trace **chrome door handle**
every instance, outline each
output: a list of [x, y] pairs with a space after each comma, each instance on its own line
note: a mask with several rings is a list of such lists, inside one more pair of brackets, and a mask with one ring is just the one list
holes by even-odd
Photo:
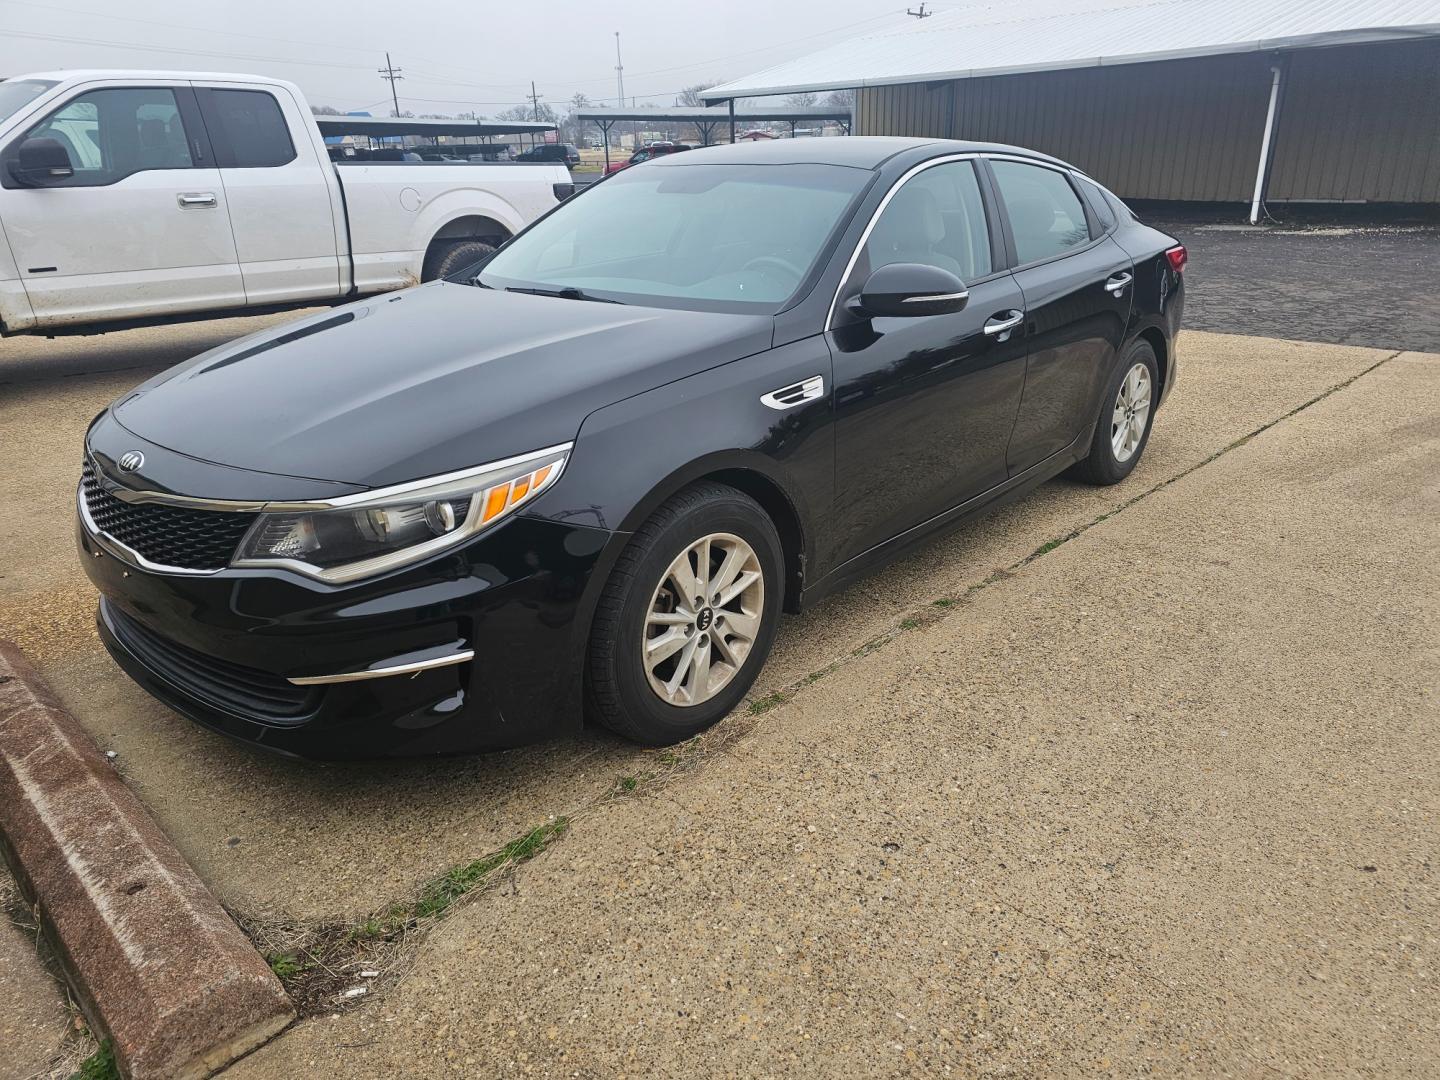
[[198, 193], [177, 193], [177, 202], [181, 209], [197, 208], [213, 208], [217, 206], [217, 196], [213, 193], [202, 192]]
[[788, 385], [761, 396], [760, 401], [770, 409], [785, 410], [811, 400], [822, 397], [825, 391], [823, 377], [818, 375], [796, 383]]
[[998, 336], [1002, 339], [1023, 322], [1025, 315], [1024, 311], [1014, 310], [992, 317], [984, 324], [983, 331], [986, 335]]
[[1121, 272], [1110, 277], [1105, 283], [1104, 288], [1115, 296], [1118, 297], [1133, 279], [1133, 275], [1125, 272]]

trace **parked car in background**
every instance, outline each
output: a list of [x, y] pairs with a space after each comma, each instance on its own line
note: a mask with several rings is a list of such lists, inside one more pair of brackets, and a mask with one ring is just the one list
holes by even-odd
[[666, 744], [694, 735], [738, 705], [766, 659], [781, 611], [797, 611], [942, 529], [1066, 470], [1096, 485], [1123, 481], [1143, 455], [1157, 408], [1176, 382], [1186, 251], [1078, 170], [1047, 156], [989, 144], [894, 138], [842, 138], [717, 147], [660, 159], [592, 186], [456, 277], [250, 335], [153, 378], [99, 416], [86, 434], [77, 537], [85, 570], [100, 591], [99, 632], [116, 661], [154, 695], [203, 724], [278, 751], [326, 758], [505, 747], [579, 729], [584, 713], [641, 743]]
[[568, 194], [571, 177], [560, 164], [496, 165], [421, 160], [444, 150], [327, 148], [301, 91], [288, 82], [244, 75], [84, 71], [31, 75], [0, 81], [0, 330], [3, 334], [86, 332], [122, 325], [327, 303], [432, 279], [488, 253]]
[[655, 143], [634, 152], [627, 160], [611, 163], [606, 170], [606, 174], [618, 172], [630, 166], [657, 158], [691, 149], [688, 145], [673, 143]]
[[555, 144], [539, 144], [514, 156], [515, 160], [527, 162], [551, 162], [564, 164], [568, 168], [573, 168], [579, 165], [581, 160], [578, 149], [570, 144], [553, 143]]

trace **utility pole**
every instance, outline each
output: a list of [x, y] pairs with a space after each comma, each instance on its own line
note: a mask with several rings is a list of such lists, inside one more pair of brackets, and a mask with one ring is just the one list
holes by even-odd
[[402, 70], [394, 67], [387, 50], [386, 54], [386, 67], [378, 72], [382, 78], [390, 83], [394, 108], [394, 116], [398, 118], [400, 114], [400, 108], [398, 102], [398, 95], [395, 83], [403, 79]]
[[919, 10], [906, 9], [907, 15], [921, 19], [932, 16], [935, 12], [927, 12], [925, 9], [925, 2], [922, 2], [919, 7]]
[[537, 123], [541, 120], [539, 105], [540, 96], [536, 90], [535, 83], [532, 79], [532, 92], [529, 98], [532, 102], [533, 112], [533, 118]]
[[617, 107], [624, 109], [625, 97], [623, 87], [623, 65], [621, 61], [620, 42], [620, 34], [617, 30], [614, 34], [615, 38], [617, 63], [615, 68], [617, 77]]

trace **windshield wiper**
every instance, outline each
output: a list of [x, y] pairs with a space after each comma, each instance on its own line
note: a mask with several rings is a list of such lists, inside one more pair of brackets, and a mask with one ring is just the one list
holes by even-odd
[[623, 301], [602, 297], [587, 293], [577, 287], [561, 287], [553, 289], [548, 289], [536, 287], [523, 287], [513, 286], [505, 288], [506, 292], [545, 296], [567, 299], [616, 304], [623, 304]]

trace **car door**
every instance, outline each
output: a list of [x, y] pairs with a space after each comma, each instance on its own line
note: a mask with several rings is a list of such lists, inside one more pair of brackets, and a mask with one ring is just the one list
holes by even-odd
[[297, 299], [335, 297], [341, 293], [338, 223], [343, 222], [344, 208], [332, 204], [332, 165], [308, 139], [291, 136], [308, 130], [308, 120], [290, 94], [282, 88], [197, 83], [195, 91], [221, 174], [248, 305], [256, 305]]
[[[898, 182], [870, 225], [838, 294], [829, 332], [835, 383], [836, 456], [835, 559], [842, 563], [1006, 480], [1006, 450], [1024, 383], [1025, 351], [1022, 293], [1005, 266], [974, 158], [949, 158], [920, 166]], [[959, 277], [970, 294], [964, 309], [950, 314], [903, 318], [866, 318], [847, 307], [873, 271], [890, 263], [923, 263], [942, 267]]]
[[1087, 212], [1068, 170], [1038, 162], [995, 157], [988, 161], [1007, 225], [1007, 246], [1015, 267], [1013, 273], [1023, 294], [1029, 348], [1023, 392], [1007, 457], [1011, 476], [1022, 472], [1073, 444], [1095, 419], [1099, 395], [1113, 368], [1125, 333], [1133, 291], [1133, 270], [1130, 257], [1105, 235], [1099, 221]]
[[[0, 150], [0, 214], [38, 326], [168, 314], [244, 304], [244, 294], [222, 186], [189, 86], [125, 84], [82, 89]], [[24, 186], [10, 171], [26, 138], [53, 139], [66, 149], [74, 174], [45, 181], [43, 187]]]

